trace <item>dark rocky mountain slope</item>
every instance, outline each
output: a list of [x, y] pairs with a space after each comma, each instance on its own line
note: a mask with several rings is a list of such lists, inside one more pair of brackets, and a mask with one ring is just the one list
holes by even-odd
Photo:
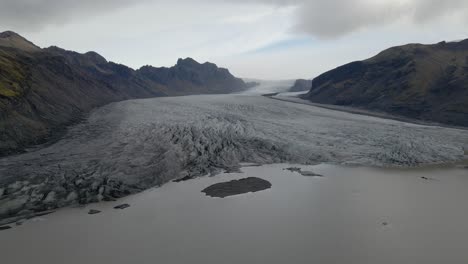
[[460, 42], [443, 42], [433, 45], [412, 44], [391, 48], [368, 60], [353, 62], [325, 73], [314, 79], [312, 89], [304, 97], [314, 102], [357, 107], [389, 113], [395, 115], [458, 126], [468, 126], [468, 39]]
[[163, 68], [158, 68], [150, 66], [145, 66], [137, 70], [137, 75], [142, 78], [150, 80], [152, 82], [161, 84], [170, 89], [169, 93], [172, 95], [181, 95], [207, 93], [230, 93], [239, 91], [239, 88], [245, 89], [247, 87], [243, 80], [238, 78], [234, 78], [228, 70], [223, 68], [218, 68], [215, 64], [207, 62], [203, 64], [201, 64], [190, 58], [179, 59], [176, 65], [170, 68], [162, 67]]
[[146, 66], [136, 71], [126, 66], [110, 62], [95, 52], [82, 54], [53, 47], [42, 49], [14, 32], [8, 31], [0, 34], [0, 156], [19, 152], [32, 145], [44, 142], [51, 137], [55, 136], [69, 124], [77, 121], [93, 108], [112, 102], [135, 98], [192, 94], [227, 93], [245, 90], [249, 85], [231, 75], [227, 69], [222, 69], [211, 63], [200, 64], [191, 59], [179, 60], [176, 66], [169, 68], [155, 68]]
[[312, 86], [312, 80], [299, 79], [295, 81], [294, 85], [290, 88], [289, 92], [300, 92], [310, 90], [310, 89]]

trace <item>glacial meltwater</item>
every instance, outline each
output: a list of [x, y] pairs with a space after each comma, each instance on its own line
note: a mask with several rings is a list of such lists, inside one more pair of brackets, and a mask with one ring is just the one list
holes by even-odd
[[[0, 247], [2, 263], [68, 264], [101, 263], [127, 264], [132, 263], [282, 263], [347, 263], [351, 264], [374, 263], [384, 264], [403, 263], [421, 264], [464, 263], [468, 258], [468, 177], [466, 168], [442, 167], [422, 169], [388, 169], [327, 165], [308, 166], [277, 164], [258, 167], [242, 167], [242, 173], [228, 173], [165, 185], [113, 202], [104, 202], [83, 207], [62, 209], [53, 214], [26, 221], [23, 225], [0, 232]], [[269, 181], [273, 187], [263, 191], [222, 198], [211, 198], [200, 191], [213, 184], [247, 177], [256, 177]], [[309, 177], [284, 169], [297, 166], [306, 171], [312, 171], [324, 177]], [[127, 202], [131, 207], [118, 211], [112, 207]], [[93, 215], [88, 214], [89, 209], [99, 209], [101, 213]]]

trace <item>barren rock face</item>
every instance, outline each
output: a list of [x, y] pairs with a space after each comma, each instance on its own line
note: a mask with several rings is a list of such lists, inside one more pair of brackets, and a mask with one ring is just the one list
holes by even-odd
[[312, 85], [312, 80], [309, 80], [299, 79], [295, 81], [294, 85], [290, 88], [289, 92], [297, 92], [308, 91], [311, 89]]
[[222, 95], [218, 96], [197, 96], [135, 100], [108, 105], [93, 112], [85, 122], [70, 129], [66, 137], [51, 146], [26, 154], [0, 159], [0, 189], [4, 193], [0, 198], [0, 218], [33, 211], [40, 211], [78, 203], [88, 203], [120, 197], [187, 176], [195, 177], [235, 168], [242, 162], [262, 164], [275, 163], [308, 163], [327, 162], [381, 166], [417, 166], [422, 164], [454, 161], [464, 158], [463, 147], [468, 145], [468, 135], [466, 131], [436, 127], [429, 127], [370, 117], [350, 114], [256, 96]]

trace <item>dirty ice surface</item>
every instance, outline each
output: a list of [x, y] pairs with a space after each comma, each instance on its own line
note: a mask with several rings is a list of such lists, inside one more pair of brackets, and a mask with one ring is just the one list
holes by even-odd
[[225, 170], [235, 171], [243, 161], [262, 164], [283, 163], [311, 164], [324, 163], [347, 164], [384, 167], [411, 167], [436, 163], [456, 162], [463, 159], [468, 142], [468, 133], [464, 130], [419, 125], [335, 111], [258, 96], [244, 95], [207, 95], [133, 100], [111, 104], [93, 111], [87, 121], [72, 128], [66, 137], [51, 146], [29, 153], [0, 159], [0, 218], [23, 212], [37, 211], [79, 203], [95, 202], [107, 198], [120, 197], [162, 184], [176, 178], [201, 176]]

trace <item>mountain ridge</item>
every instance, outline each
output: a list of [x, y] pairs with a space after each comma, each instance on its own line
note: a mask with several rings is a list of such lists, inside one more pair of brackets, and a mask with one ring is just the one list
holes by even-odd
[[[67, 126], [80, 120], [92, 109], [109, 103], [129, 99], [196, 94], [230, 93], [248, 89], [248, 84], [233, 76], [227, 69], [219, 68], [215, 64], [209, 63], [201, 64], [190, 58], [180, 59], [175, 66], [168, 68], [159, 68], [151, 67], [147, 73], [141, 69], [135, 70], [127, 66], [109, 61], [97, 53], [92, 51], [83, 54], [53, 46], [42, 49], [12, 31], [7, 31], [0, 34], [0, 157], [20, 152], [31, 146], [48, 141]], [[154, 76], [165, 76], [166, 71], [170, 72], [165, 78], [165, 82], [158, 81]]]
[[426, 121], [458, 126], [468, 126], [468, 39], [457, 42], [440, 42], [432, 45], [416, 44], [410, 44], [389, 48], [366, 60], [353, 62], [324, 73], [313, 80], [311, 89], [303, 98], [319, 103], [356, 107]]
[[0, 47], [14, 48], [21, 49], [25, 51], [32, 52], [40, 51], [41, 49], [40, 47], [36, 46], [36, 45], [20, 35], [12, 31], [5, 31], [0, 33]]

